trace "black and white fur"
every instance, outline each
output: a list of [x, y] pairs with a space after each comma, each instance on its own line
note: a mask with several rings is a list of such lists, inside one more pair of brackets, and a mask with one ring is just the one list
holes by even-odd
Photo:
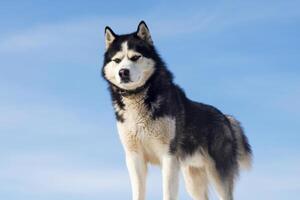
[[139, 24], [136, 32], [124, 35], [117, 35], [109, 27], [105, 27], [105, 40], [106, 48], [102, 72], [103, 76], [108, 82], [116, 117], [118, 130], [126, 155], [126, 161], [132, 185], [133, 200], [145, 200], [145, 186], [148, 163], [157, 164], [161, 166], [163, 181], [163, 200], [177, 200], [178, 188], [178, 174], [181, 169], [185, 180], [187, 191], [194, 200], [207, 200], [208, 183], [212, 183], [221, 200], [233, 200], [234, 183], [241, 166], [251, 166], [251, 149], [247, 139], [238, 121], [231, 116], [225, 115], [217, 109], [212, 106], [190, 100], [179, 86], [174, 84], [172, 75], [155, 49], [149, 30], [143, 21]]

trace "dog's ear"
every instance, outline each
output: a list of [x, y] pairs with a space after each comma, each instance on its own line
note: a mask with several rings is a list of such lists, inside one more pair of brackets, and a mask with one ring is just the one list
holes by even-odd
[[105, 29], [105, 40], [106, 50], [109, 48], [112, 43], [116, 38], [117, 36], [112, 30], [110, 27], [106, 26]]
[[145, 22], [143, 21], [141, 21], [138, 26], [136, 33], [138, 37], [144, 40], [150, 44], [153, 45], [153, 42], [151, 38], [150, 32]]

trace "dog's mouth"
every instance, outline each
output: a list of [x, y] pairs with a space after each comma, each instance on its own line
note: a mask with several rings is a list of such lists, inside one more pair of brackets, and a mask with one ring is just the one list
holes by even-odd
[[121, 79], [120, 83], [123, 84], [127, 84], [133, 82], [133, 81], [129, 79], [131, 78], [124, 78], [122, 79]]
[[133, 80], [129, 77], [123, 78], [120, 80], [120, 84], [136, 84], [140, 82], [142, 77], [141, 76], [137, 76], [139, 77], [135, 80]]
[[130, 90], [135, 90], [140, 87], [143, 87], [144, 83], [142, 81], [142, 76], [137, 77], [137, 80], [132, 80], [131, 78], [127, 79], [121, 79], [119, 83], [119, 87], [125, 90], [132, 91]]

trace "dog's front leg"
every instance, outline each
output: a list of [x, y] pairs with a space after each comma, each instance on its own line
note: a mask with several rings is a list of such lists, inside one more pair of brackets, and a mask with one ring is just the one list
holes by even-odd
[[163, 200], [176, 200], [178, 195], [178, 187], [179, 177], [178, 179], [179, 173], [179, 162], [177, 158], [175, 156], [171, 155], [167, 154], [169, 155], [165, 155], [162, 160], [162, 167], [163, 187]]
[[132, 199], [135, 200], [143, 200], [145, 199], [145, 195], [146, 179], [147, 167], [146, 163], [142, 154], [137, 152], [129, 151], [130, 152], [126, 152], [126, 162], [131, 182], [132, 190]]

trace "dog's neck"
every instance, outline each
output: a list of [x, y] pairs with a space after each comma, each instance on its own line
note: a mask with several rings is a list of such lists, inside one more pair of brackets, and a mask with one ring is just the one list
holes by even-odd
[[128, 93], [124, 95], [122, 93], [121, 95], [123, 100], [130, 102], [128, 101], [130, 101], [138, 103], [138, 102], [143, 103], [145, 99], [147, 96], [148, 91], [149, 87], [145, 88], [142, 90], [138, 92], [129, 94]]
[[119, 88], [115, 88], [115, 91], [119, 93], [121, 96], [131, 98], [131, 97], [134, 98], [135, 96], [139, 96], [141, 94], [145, 93], [145, 92], [148, 88], [150, 86], [146, 85], [144, 85], [142, 86], [137, 88], [133, 90], [127, 90]]

